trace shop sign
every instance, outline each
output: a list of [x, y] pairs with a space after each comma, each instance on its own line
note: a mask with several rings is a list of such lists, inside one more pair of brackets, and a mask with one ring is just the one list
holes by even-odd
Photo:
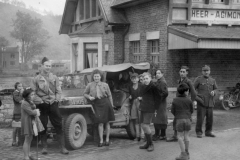
[[226, 10], [214, 10], [198, 9], [192, 9], [191, 20], [208, 21], [238, 21], [239, 23], [240, 17], [240, 11]]

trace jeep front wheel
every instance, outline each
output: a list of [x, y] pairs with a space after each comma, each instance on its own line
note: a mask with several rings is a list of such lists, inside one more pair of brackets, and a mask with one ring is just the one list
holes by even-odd
[[84, 143], [86, 139], [87, 131], [87, 124], [85, 118], [80, 114], [75, 113], [67, 117], [65, 124], [64, 130], [65, 134], [65, 137], [66, 147], [70, 149], [79, 149]]
[[126, 130], [128, 135], [130, 139], [132, 139], [136, 138], [136, 133], [135, 128], [134, 124], [135, 125], [132, 120], [129, 120], [129, 124], [126, 126]]

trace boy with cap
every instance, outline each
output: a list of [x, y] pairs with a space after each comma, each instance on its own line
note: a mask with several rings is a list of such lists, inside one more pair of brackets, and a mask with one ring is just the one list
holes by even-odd
[[202, 129], [202, 125], [205, 117], [206, 115], [206, 123], [205, 136], [210, 137], [214, 137], [216, 136], [212, 133], [213, 117], [213, 113], [214, 101], [213, 99], [216, 94], [217, 86], [215, 79], [214, 80], [211, 76], [210, 78], [210, 67], [207, 65], [206, 65], [202, 67], [202, 76], [197, 77], [194, 83], [194, 86], [197, 92], [202, 101], [202, 103], [198, 103], [197, 106], [197, 119], [196, 128], [195, 130], [198, 138], [202, 138], [202, 133], [203, 135]]
[[[186, 66], [182, 66], [179, 72], [180, 78], [178, 81], [178, 85], [180, 85], [184, 83], [188, 85], [189, 89], [189, 93], [191, 94], [189, 94], [191, 97], [191, 99], [194, 103], [197, 94], [192, 82], [187, 76], [189, 72], [189, 68]], [[171, 138], [167, 139], [167, 142], [174, 142], [178, 141], [177, 136], [176, 124], [176, 120], [174, 117], [173, 126], [174, 134]], [[180, 95], [179, 94], [177, 91], [176, 96]]]

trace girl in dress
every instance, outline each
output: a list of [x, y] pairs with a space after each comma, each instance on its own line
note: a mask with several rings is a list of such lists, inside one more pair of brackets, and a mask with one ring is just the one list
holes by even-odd
[[24, 156], [24, 160], [33, 160], [37, 159], [30, 155], [30, 147], [32, 139], [34, 134], [33, 129], [33, 120], [35, 120], [35, 117], [40, 115], [38, 108], [37, 110], [35, 104], [33, 103], [34, 93], [32, 89], [26, 89], [25, 91], [24, 89], [22, 96], [24, 100], [23, 101], [21, 105], [21, 132], [25, 137], [25, 139], [23, 147]]

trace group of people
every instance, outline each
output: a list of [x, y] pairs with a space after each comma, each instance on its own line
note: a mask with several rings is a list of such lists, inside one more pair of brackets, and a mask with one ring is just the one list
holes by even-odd
[[[165, 140], [169, 142], [178, 141], [181, 149], [181, 153], [175, 160], [182, 160], [189, 159], [189, 132], [191, 129], [191, 115], [193, 112], [193, 104], [197, 104], [197, 122], [195, 130], [198, 138], [202, 138], [202, 124], [206, 115], [206, 125], [205, 136], [212, 137], [216, 136], [212, 133], [213, 115], [213, 107], [214, 103], [213, 98], [216, 94], [215, 90], [217, 89], [216, 81], [210, 77], [210, 67], [206, 65], [202, 68], [202, 76], [197, 77], [193, 84], [187, 77], [189, 70], [187, 66], [182, 66], [179, 72], [181, 78], [178, 82], [177, 93], [172, 103], [171, 111], [174, 116], [174, 120], [173, 124], [174, 134], [170, 139], [166, 138], [166, 131], [168, 122], [167, 111], [167, 104], [168, 90], [166, 81], [162, 70], [158, 69], [153, 76], [157, 79], [152, 81], [152, 75], [147, 72], [140, 75], [136, 73], [129, 74], [132, 83], [128, 86], [130, 107], [130, 116], [134, 124], [136, 132], [136, 141], [143, 139], [146, 143], [138, 148], [142, 149], [146, 149], [153, 152], [154, 148], [153, 141], [160, 140]], [[38, 118], [44, 129], [38, 132], [43, 147], [42, 154], [47, 154], [47, 131], [48, 118], [56, 130], [58, 140], [62, 149], [59, 151], [63, 154], [68, 154], [68, 150], [65, 147], [62, 129], [62, 118], [58, 106], [61, 96], [61, 89], [58, 78], [51, 73], [51, 63], [45, 56], [42, 61], [42, 71], [34, 77], [30, 88], [24, 90], [21, 83], [17, 82], [15, 85], [15, 90], [13, 94], [14, 108], [13, 121], [21, 121], [21, 130], [13, 128], [13, 146], [18, 146], [18, 142], [16, 142], [16, 135], [20, 133], [25, 136], [23, 148], [25, 160], [32, 160], [36, 159], [30, 153], [30, 147], [34, 131], [32, 125], [34, 120]], [[110, 134], [110, 121], [115, 121], [113, 101], [111, 92], [107, 83], [103, 82], [103, 76], [101, 71], [96, 69], [92, 73], [92, 77], [93, 81], [88, 84], [84, 92], [84, 96], [91, 102], [95, 112], [94, 123], [98, 125], [99, 140], [98, 147], [109, 146], [110, 142], [109, 136]], [[155, 132], [153, 136], [149, 125], [153, 122]], [[106, 132], [106, 138], [104, 142], [103, 136], [104, 128]]]
[[[19, 133], [24, 136], [23, 153], [24, 151], [24, 160], [33, 160], [38, 159], [30, 154], [30, 150], [31, 142], [33, 138], [33, 135], [37, 135], [40, 137], [43, 148], [42, 150], [42, 154], [48, 154], [47, 145], [47, 128], [48, 120], [49, 118], [56, 131], [57, 135], [57, 140], [59, 141], [61, 148], [60, 152], [63, 154], [68, 154], [69, 152], [65, 147], [63, 134], [62, 129], [62, 117], [59, 110], [58, 105], [61, 98], [61, 86], [60, 88], [58, 77], [51, 73], [51, 63], [45, 56], [42, 60], [42, 71], [34, 77], [32, 82], [29, 88], [24, 89], [21, 83], [17, 82], [15, 85], [15, 90], [13, 93], [14, 108], [13, 119], [15, 121], [21, 121], [21, 129], [14, 127], [12, 136], [13, 138], [12, 146], [19, 146], [20, 142], [16, 142], [16, 138]], [[35, 123], [36, 129], [34, 126]], [[17, 139], [20, 140], [20, 138]]]
[[[167, 118], [167, 102], [168, 90], [166, 81], [162, 70], [158, 69], [154, 75], [157, 80], [152, 80], [152, 75], [147, 72], [140, 75], [131, 72], [130, 77], [132, 83], [128, 86], [130, 105], [130, 115], [135, 127], [136, 133], [136, 140], [139, 141], [144, 138], [143, 134], [144, 132], [146, 143], [138, 148], [142, 149], [146, 149], [149, 151], [154, 151], [153, 141], [160, 140], [165, 140], [168, 142], [178, 141], [181, 150], [181, 154], [175, 160], [185, 160], [190, 158], [189, 151], [189, 132], [191, 129], [192, 114], [194, 109], [193, 106], [197, 104], [197, 121], [195, 130], [198, 138], [202, 138], [203, 131], [202, 130], [202, 126], [205, 116], [206, 118], [206, 123], [205, 136], [210, 137], [216, 137], [212, 132], [213, 118], [214, 97], [216, 94], [217, 85], [215, 80], [210, 75], [210, 67], [206, 65], [202, 67], [202, 75], [195, 79], [194, 84], [187, 76], [190, 69], [186, 66], [182, 66], [179, 72], [180, 78], [178, 84], [176, 98], [173, 99], [171, 111], [174, 116], [173, 126], [174, 134], [172, 138], [166, 138], [166, 131], [168, 122]], [[93, 73], [93, 82], [89, 83], [84, 93], [85, 97], [93, 102], [93, 106], [96, 112], [96, 119], [95, 123], [99, 124], [98, 130], [99, 128], [100, 141], [98, 146], [101, 147], [105, 144], [107, 147], [109, 144], [109, 131], [110, 133], [109, 121], [114, 121], [112, 97], [110, 90], [107, 83], [101, 82], [101, 71], [95, 70]], [[106, 142], [103, 141], [103, 124], [106, 123]], [[150, 123], [154, 124], [155, 133], [153, 136], [150, 128]]]

